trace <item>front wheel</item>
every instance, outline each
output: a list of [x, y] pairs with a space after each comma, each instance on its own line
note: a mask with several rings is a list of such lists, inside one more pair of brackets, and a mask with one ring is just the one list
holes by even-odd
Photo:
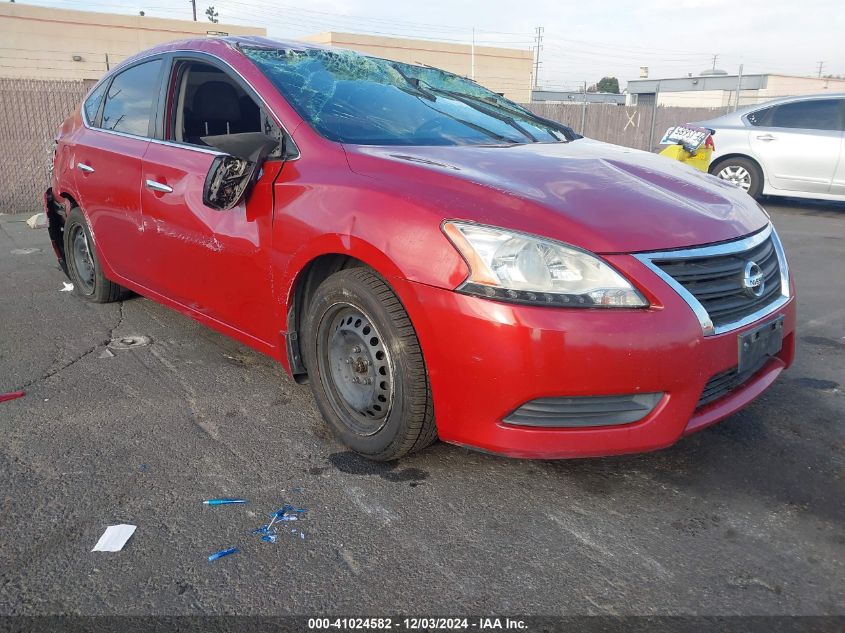
[[417, 337], [409, 318], [397, 296], [383, 278], [370, 269], [361, 267], [342, 270], [330, 276], [316, 290], [309, 304], [304, 326], [306, 364], [316, 402], [323, 416], [340, 440], [356, 452], [373, 460], [389, 461], [425, 447], [437, 438], [427, 372]]
[[737, 157], [725, 159], [716, 163], [711, 170], [711, 173], [722, 179], [731, 183], [747, 192], [752, 197], [757, 198], [761, 195], [763, 186], [763, 178], [762, 173], [758, 165], [754, 161], [744, 158]]

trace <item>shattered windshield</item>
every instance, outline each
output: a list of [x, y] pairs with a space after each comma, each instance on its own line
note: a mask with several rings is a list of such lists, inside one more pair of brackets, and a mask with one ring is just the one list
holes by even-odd
[[433, 68], [390, 61], [341, 50], [307, 49], [278, 49], [243, 47], [243, 51], [271, 81], [303, 118], [324, 137], [337, 142], [374, 145], [466, 145], [475, 144], [498, 145], [565, 141], [574, 138], [566, 127], [537, 117], [520, 106], [460, 76]]

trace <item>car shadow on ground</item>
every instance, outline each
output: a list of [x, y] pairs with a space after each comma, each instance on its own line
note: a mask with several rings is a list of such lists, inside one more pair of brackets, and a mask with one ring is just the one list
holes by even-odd
[[775, 196], [768, 195], [761, 198], [759, 201], [764, 208], [776, 207], [780, 210], [789, 210], [795, 213], [804, 214], [811, 214], [815, 215], [819, 214], [830, 213], [832, 217], [840, 217], [845, 214], [845, 202]]
[[[523, 472], [558, 479], [562, 485], [575, 485], [589, 497], [634, 498], [645, 504], [650, 496], [656, 504], [668, 489], [681, 490], [692, 497], [723, 501], [741, 497], [758, 497], [768, 506], [786, 506], [796, 512], [809, 514], [840, 525], [845, 521], [845, 508], [836, 499], [837, 482], [841, 481], [841, 446], [836, 429], [840, 417], [831, 398], [838, 398], [837, 388], [822, 380], [815, 386], [798, 377], [785, 376], [762, 399], [720, 423], [684, 439], [665, 449], [645, 454], [547, 461], [528, 461], [483, 454], [480, 470], [490, 469], [511, 471], [514, 476]], [[442, 443], [427, 450], [453, 463], [467, 459], [472, 451]], [[829, 392], [825, 398], [819, 394], [819, 387]], [[391, 474], [397, 472], [394, 466], [389, 466]]]

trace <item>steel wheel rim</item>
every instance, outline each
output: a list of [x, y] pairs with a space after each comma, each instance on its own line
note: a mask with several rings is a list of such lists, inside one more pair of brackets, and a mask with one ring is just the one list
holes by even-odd
[[318, 336], [318, 361], [320, 365], [320, 372], [329, 400], [343, 422], [356, 434], [366, 436], [375, 434], [384, 427], [392, 409], [395, 391], [393, 364], [389, 352], [379, 331], [363, 310], [350, 304], [341, 303], [333, 306], [322, 319]]
[[743, 167], [738, 165], [730, 165], [725, 167], [718, 173], [718, 177], [731, 183], [745, 191], [750, 190], [752, 178], [750, 172]]
[[74, 268], [79, 282], [86, 294], [90, 294], [94, 291], [95, 277], [95, 269], [87, 238], [82, 227], [78, 225], [74, 229], [74, 233], [72, 237], [73, 259]]

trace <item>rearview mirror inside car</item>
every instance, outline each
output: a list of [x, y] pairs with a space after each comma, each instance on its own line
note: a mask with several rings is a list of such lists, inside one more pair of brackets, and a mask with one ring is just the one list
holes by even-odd
[[211, 147], [225, 153], [215, 157], [208, 171], [203, 188], [203, 203], [208, 207], [219, 210], [228, 210], [238, 205], [248, 194], [249, 189], [258, 177], [261, 166], [266, 158], [279, 144], [279, 140], [258, 132], [243, 133], [201, 137], [204, 142]]

